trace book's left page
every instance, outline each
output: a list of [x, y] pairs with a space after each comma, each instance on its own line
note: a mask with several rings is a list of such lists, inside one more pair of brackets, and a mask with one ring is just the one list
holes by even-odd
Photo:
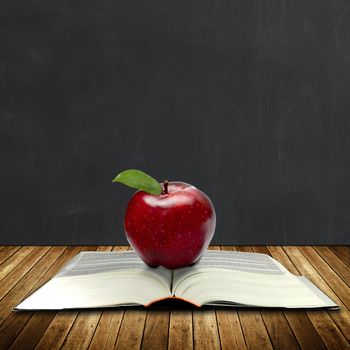
[[133, 250], [125, 252], [82, 252], [75, 257], [54, 277], [14, 308], [14, 310], [38, 310], [84, 308], [145, 305], [155, 300], [171, 296], [171, 287], [172, 271], [162, 267], [152, 268], [143, 263]]

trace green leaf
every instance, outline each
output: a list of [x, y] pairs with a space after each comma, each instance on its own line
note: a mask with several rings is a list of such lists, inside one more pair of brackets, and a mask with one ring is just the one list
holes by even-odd
[[161, 186], [157, 180], [143, 172], [139, 170], [131, 169], [124, 171], [120, 173], [114, 178], [112, 182], [118, 182], [126, 185], [130, 187], [144, 191], [148, 193], [156, 195], [160, 195], [162, 191]]

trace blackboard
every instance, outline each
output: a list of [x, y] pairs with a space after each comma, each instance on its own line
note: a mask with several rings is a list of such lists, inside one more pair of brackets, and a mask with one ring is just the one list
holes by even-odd
[[129, 168], [142, 169], [158, 179], [181, 180], [195, 185], [211, 197], [217, 212], [217, 229], [213, 244], [350, 244], [350, 9], [348, 0], [271, 1], [253, 0], [221, 1], [193, 0], [148, 1], [122, 0], [76, 1], [2, 0], [0, 6], [0, 176], [1, 244], [114, 244], [126, 242], [123, 231], [123, 214], [132, 190], [110, 182], [117, 172]]

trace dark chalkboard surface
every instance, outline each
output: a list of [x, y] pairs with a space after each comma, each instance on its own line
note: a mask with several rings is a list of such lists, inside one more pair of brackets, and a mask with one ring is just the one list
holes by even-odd
[[218, 221], [214, 244], [350, 244], [350, 9], [348, 0], [270, 1], [255, 0], [217, 1], [198, 0], [142, 1], [80, 0], [76, 1], [2, 0], [0, 6], [0, 176], [1, 244], [105, 244], [126, 243], [122, 225], [125, 206], [133, 190], [110, 182], [116, 173], [127, 168], [139, 168], [159, 179], [181, 180], [195, 185], [211, 196], [216, 208]]

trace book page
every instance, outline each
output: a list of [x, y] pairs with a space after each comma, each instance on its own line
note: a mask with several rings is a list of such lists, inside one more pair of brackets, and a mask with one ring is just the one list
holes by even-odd
[[289, 271], [282, 265], [274, 259], [267, 255], [266, 254], [230, 251], [223, 251], [207, 250], [203, 255], [199, 262], [191, 266], [174, 270], [173, 285], [173, 293], [179, 282], [191, 275], [214, 269], [217, 270], [221, 270], [240, 271], [266, 275], [291, 275]]
[[337, 305], [304, 277], [296, 276], [292, 274], [278, 262], [266, 254], [223, 251], [207, 251], [199, 262], [192, 266], [175, 270], [174, 272], [172, 293], [176, 296], [189, 300], [199, 305], [238, 305], [272, 307], [301, 308], [306, 307], [336, 307]]
[[158, 276], [163, 279], [168, 286], [171, 284], [172, 275], [171, 271], [162, 267], [152, 268], [145, 264], [134, 251], [124, 251], [122, 252], [81, 252], [66, 265], [62, 269], [56, 276], [57, 277], [69, 276], [80, 275], [78, 276], [96, 274], [111, 271], [116, 271], [126, 269], [145, 269], [156, 274]]
[[20, 310], [86, 308], [119, 306], [124, 305], [145, 305], [156, 299], [166, 298], [171, 295], [170, 290], [172, 271], [161, 267], [151, 268], [142, 262], [135, 252], [84, 252], [79, 254], [68, 263], [56, 276], [18, 305], [15, 309]]
[[[305, 284], [305, 277], [301, 277], [290, 275], [270, 275], [256, 274], [238, 271], [208, 271], [190, 276], [177, 286], [175, 294], [180, 297], [190, 300], [200, 305], [220, 304], [222, 305], [230, 303], [250, 306], [267, 307], [304, 308], [329, 307], [336, 307], [337, 305], [313, 285], [309, 282]], [[318, 290], [317, 294], [314, 290], [314, 288]], [[309, 284], [314, 286], [310, 288]]]

